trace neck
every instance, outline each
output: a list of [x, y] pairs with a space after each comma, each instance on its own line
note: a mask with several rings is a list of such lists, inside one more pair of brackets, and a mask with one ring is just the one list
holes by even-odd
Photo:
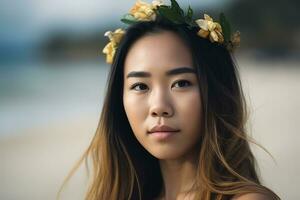
[[194, 154], [179, 159], [161, 160], [159, 161], [163, 179], [164, 183], [164, 187], [162, 190], [160, 197], [166, 200], [183, 199], [189, 195], [190, 195], [194, 185], [195, 181], [197, 166], [197, 156]]

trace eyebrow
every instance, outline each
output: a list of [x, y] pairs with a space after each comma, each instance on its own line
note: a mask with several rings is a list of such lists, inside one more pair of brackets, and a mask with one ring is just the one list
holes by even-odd
[[[179, 67], [181, 68], [172, 69], [166, 72], [167, 77], [168, 76], [172, 75], [176, 75], [184, 73], [191, 73], [196, 74], [196, 73], [195, 69], [187, 67]], [[128, 73], [126, 77], [126, 78], [135, 77], [149, 77], [152, 75], [148, 72], [140, 71], [133, 71], [129, 73]]]

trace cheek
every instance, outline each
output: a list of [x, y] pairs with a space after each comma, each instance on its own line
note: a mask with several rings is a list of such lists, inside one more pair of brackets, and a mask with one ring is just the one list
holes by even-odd
[[125, 92], [123, 96], [123, 101], [124, 107], [128, 120], [135, 135], [143, 131], [143, 124], [147, 115], [146, 106], [136, 95], [132, 95], [128, 93]]
[[178, 112], [182, 126], [186, 128], [187, 129], [191, 130], [191, 132], [199, 131], [201, 127], [202, 110], [201, 99], [200, 93], [196, 90], [184, 96], [180, 97], [180, 99], [177, 99], [177, 104]]

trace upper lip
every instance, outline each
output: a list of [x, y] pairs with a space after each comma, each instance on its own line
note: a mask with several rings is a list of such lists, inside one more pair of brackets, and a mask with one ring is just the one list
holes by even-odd
[[148, 133], [159, 132], [176, 132], [180, 130], [176, 129], [175, 129], [171, 127], [164, 125], [157, 125], [153, 127], [153, 129], [152, 127]]

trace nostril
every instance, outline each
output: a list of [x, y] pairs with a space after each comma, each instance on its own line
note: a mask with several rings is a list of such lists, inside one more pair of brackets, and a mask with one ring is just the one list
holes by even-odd
[[153, 116], [157, 116], [157, 113], [156, 112], [152, 112], [151, 116], [152, 115]]
[[164, 116], [168, 116], [169, 114], [166, 112], [163, 113]]
[[159, 114], [155, 112], [154, 113], [153, 111], [152, 116], [169, 116], [169, 113], [167, 112], [159, 113]]

